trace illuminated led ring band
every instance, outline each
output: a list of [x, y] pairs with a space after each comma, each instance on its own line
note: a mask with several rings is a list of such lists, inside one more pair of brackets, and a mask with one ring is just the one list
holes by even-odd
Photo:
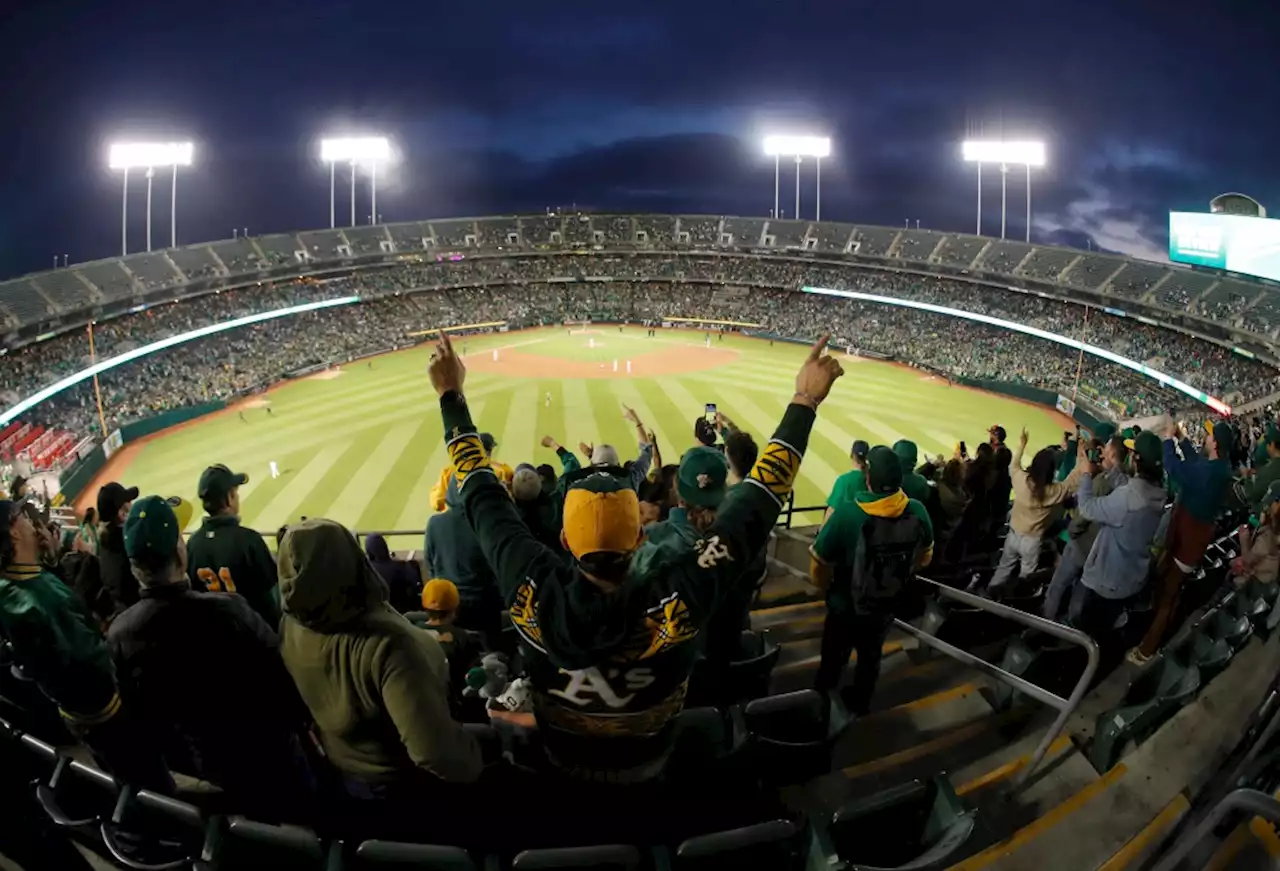
[[46, 387], [0, 414], [0, 428], [42, 402], [78, 384], [117, 367], [165, 349], [221, 332], [252, 324], [311, 311], [360, 302], [358, 295], [320, 301], [251, 315], [197, 329], [148, 344], [106, 359]]

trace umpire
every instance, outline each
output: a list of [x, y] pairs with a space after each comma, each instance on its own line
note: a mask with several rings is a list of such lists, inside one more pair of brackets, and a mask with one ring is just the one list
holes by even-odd
[[249, 481], [247, 474], [232, 472], [227, 466], [219, 464], [206, 468], [199, 479], [198, 494], [207, 515], [188, 543], [187, 572], [194, 590], [237, 593], [243, 596], [254, 610], [274, 629], [279, 626], [281, 611], [276, 562], [259, 533], [241, 526], [239, 516], [240, 505], [239, 487]]

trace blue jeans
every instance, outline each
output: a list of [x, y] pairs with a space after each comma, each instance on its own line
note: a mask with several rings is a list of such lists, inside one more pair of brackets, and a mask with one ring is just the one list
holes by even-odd
[[1064, 599], [1075, 581], [1081, 577], [1088, 554], [1082, 546], [1079, 539], [1071, 539], [1062, 554], [1047, 591], [1043, 605], [1043, 615], [1046, 619], [1058, 621]]

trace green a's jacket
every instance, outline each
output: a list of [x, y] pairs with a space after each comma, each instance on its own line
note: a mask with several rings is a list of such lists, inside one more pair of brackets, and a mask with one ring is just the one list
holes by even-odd
[[87, 607], [74, 591], [55, 576], [35, 565], [10, 565], [0, 580], [0, 631], [12, 644], [16, 660], [23, 670], [61, 710], [65, 718], [76, 725], [88, 727], [106, 721], [120, 708], [113, 663], [105, 641]]
[[615, 589], [606, 591], [582, 575], [574, 560], [540, 543], [526, 528], [504, 487], [492, 471], [462, 395], [450, 392], [440, 400], [449, 454], [460, 480], [465, 513], [496, 576], [524, 650], [538, 719], [550, 760], [573, 775], [619, 781], [648, 779], [660, 770], [672, 743], [674, 719], [682, 708], [696, 653], [695, 641], [733, 585], [757, 582], [743, 571], [763, 547], [797, 475], [815, 417], [813, 410], [792, 404], [743, 484], [733, 489], [720, 507], [715, 524], [692, 546], [671, 547], [632, 563], [630, 575]]

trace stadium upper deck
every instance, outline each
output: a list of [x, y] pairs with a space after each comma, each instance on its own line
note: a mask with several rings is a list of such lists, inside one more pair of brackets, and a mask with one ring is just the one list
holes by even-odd
[[0, 319], [6, 348], [93, 318], [110, 317], [141, 305], [250, 281], [452, 254], [564, 252], [579, 250], [659, 250], [749, 252], [766, 256], [849, 262], [928, 272], [1048, 292], [1056, 296], [1119, 310], [1239, 346], [1274, 360], [1280, 343], [1280, 291], [1264, 283], [1105, 254], [963, 234], [836, 223], [719, 216], [566, 214], [448, 219], [318, 230], [225, 240], [74, 265], [0, 283]]

